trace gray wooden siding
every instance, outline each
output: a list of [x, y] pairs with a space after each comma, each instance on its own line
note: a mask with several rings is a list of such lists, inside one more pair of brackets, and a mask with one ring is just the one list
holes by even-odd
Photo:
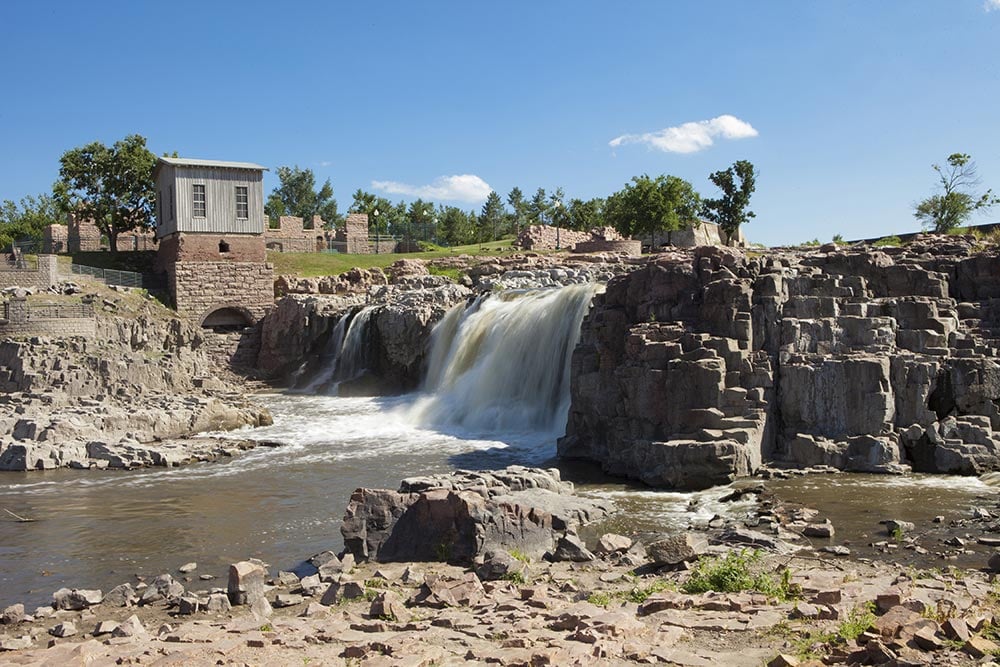
[[[168, 204], [164, 209], [164, 224], [157, 227], [157, 235], [163, 237], [176, 231], [242, 234], [264, 234], [263, 185], [262, 172], [243, 169], [234, 169], [195, 167], [177, 167], [164, 164], [160, 169], [157, 186], [158, 192], [162, 191], [164, 197], [169, 199], [169, 185], [174, 184], [175, 219], [170, 219]], [[193, 184], [204, 184], [206, 189], [206, 217], [193, 217]], [[249, 217], [243, 221], [236, 218], [236, 186], [248, 186]]]

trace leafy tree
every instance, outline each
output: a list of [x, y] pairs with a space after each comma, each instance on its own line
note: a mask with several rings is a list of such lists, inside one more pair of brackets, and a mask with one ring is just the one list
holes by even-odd
[[611, 195], [606, 201], [603, 212], [606, 223], [614, 227], [624, 236], [651, 235], [655, 247], [655, 236], [658, 231], [670, 231], [680, 229], [695, 222], [700, 205], [700, 197], [689, 182], [676, 176], [661, 175], [653, 179], [645, 175], [635, 177], [621, 190]]
[[283, 215], [290, 215], [302, 218], [305, 228], [311, 228], [313, 216], [318, 215], [323, 219], [328, 229], [335, 227], [341, 220], [331, 183], [329, 178], [317, 192], [314, 173], [311, 169], [300, 169], [297, 165], [293, 167], [281, 166], [276, 170], [280, 183], [269, 196], [265, 205], [265, 213], [273, 222]]
[[515, 186], [510, 192], [507, 197], [507, 202], [513, 211], [508, 215], [509, 221], [508, 228], [515, 238], [520, 234], [521, 228], [525, 223], [527, 216], [527, 203], [520, 188]]
[[708, 177], [723, 192], [719, 199], [705, 199], [703, 205], [703, 213], [710, 221], [718, 223], [720, 227], [730, 238], [736, 234], [742, 224], [747, 224], [756, 214], [748, 209], [750, 197], [755, 189], [756, 172], [752, 163], [747, 160], [739, 160], [726, 170], [715, 172]]
[[605, 200], [601, 198], [594, 198], [586, 201], [576, 198], [570, 200], [568, 207], [569, 209], [569, 219], [568, 226], [572, 229], [580, 231], [584, 231], [604, 226], [605, 222], [603, 212]]
[[4, 200], [0, 205], [0, 250], [5, 249], [15, 241], [25, 241], [40, 242], [43, 236], [43, 231], [46, 226], [60, 222], [62, 216], [57, 202], [51, 195], [41, 194], [36, 197], [28, 196], [21, 199], [19, 203], [9, 200]]
[[65, 152], [60, 159], [60, 179], [54, 186], [54, 195], [61, 208], [93, 220], [98, 229], [108, 237], [111, 251], [117, 252], [117, 237], [120, 233], [140, 227], [152, 228], [152, 215], [155, 189], [152, 174], [157, 157], [146, 148], [146, 139], [139, 134], [128, 136], [109, 147], [97, 141]]
[[945, 233], [962, 225], [977, 211], [983, 212], [1000, 203], [1000, 198], [993, 195], [990, 189], [981, 194], [974, 192], [980, 183], [976, 166], [968, 154], [954, 153], [947, 158], [948, 165], [945, 169], [935, 163], [932, 167], [938, 173], [940, 193], [927, 198], [916, 205], [914, 214], [924, 227], [929, 228], [936, 233]]
[[546, 214], [549, 208], [549, 206], [544, 188], [539, 187], [534, 195], [528, 203], [526, 211], [529, 224], [544, 224]]
[[488, 196], [482, 208], [481, 214], [478, 221], [481, 229], [480, 239], [494, 241], [498, 238], [497, 230], [502, 227], [506, 214], [501, 198], [495, 191], [491, 191]]

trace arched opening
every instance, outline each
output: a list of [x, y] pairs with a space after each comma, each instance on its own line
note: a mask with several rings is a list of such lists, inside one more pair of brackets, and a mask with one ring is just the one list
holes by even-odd
[[316, 236], [316, 252], [323, 252], [326, 248], [326, 242], [323, 236]]
[[219, 250], [220, 254], [230, 253], [230, 245], [224, 240], [219, 240]]
[[223, 307], [212, 311], [203, 318], [201, 324], [203, 328], [210, 329], [215, 332], [220, 333], [239, 331], [253, 324], [253, 319], [248, 312], [243, 309], [234, 307]]
[[283, 252], [283, 246], [281, 242], [271, 241], [266, 244], [267, 249], [272, 251]]

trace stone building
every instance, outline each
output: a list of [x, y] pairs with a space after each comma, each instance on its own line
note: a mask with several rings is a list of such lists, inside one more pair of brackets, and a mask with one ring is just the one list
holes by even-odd
[[263, 166], [251, 163], [160, 157], [154, 171], [157, 199], [155, 233], [159, 243], [157, 269], [167, 274], [168, 287], [178, 313], [214, 330], [234, 330], [256, 323], [273, 306], [273, 268], [266, 260], [265, 233], [266, 221], [263, 202]]

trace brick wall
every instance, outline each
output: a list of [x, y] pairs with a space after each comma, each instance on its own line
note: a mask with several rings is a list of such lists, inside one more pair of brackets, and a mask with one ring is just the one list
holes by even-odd
[[[266, 263], [266, 250], [263, 237], [258, 235], [232, 235], [209, 233], [174, 233], [160, 240], [156, 263], [158, 271], [167, 271], [170, 264], [178, 262], [231, 262], [238, 263], [257, 262]], [[220, 242], [228, 245], [228, 251], [224, 252], [220, 251]]]
[[5, 264], [0, 263], [0, 289], [11, 287], [33, 288], [43, 290], [58, 282], [58, 274], [57, 259], [55, 255], [39, 255], [37, 259], [37, 267], [21, 269], [8, 268]]
[[[223, 308], [232, 308], [247, 312], [255, 321], [264, 315], [273, 305], [273, 266], [264, 262], [206, 261], [181, 261], [173, 264], [167, 269], [169, 289], [179, 315], [200, 321], [211, 312]], [[262, 239], [258, 237], [258, 241], [263, 248]]]

